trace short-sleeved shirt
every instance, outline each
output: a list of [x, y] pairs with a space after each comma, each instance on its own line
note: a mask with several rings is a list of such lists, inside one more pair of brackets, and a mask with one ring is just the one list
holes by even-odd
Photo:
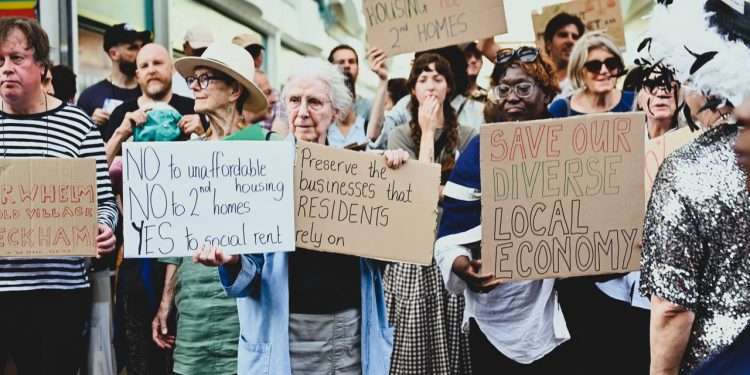
[[[553, 101], [548, 108], [550, 115], [555, 118], [562, 118], [571, 116], [584, 115], [584, 114], [573, 109], [570, 105], [570, 96], [558, 99]], [[631, 112], [634, 108], [635, 94], [630, 91], [623, 91], [620, 100], [616, 106], [607, 112]]]
[[122, 102], [137, 98], [142, 94], [139, 86], [131, 89], [117, 87], [109, 81], [105, 79], [87, 88], [80, 94], [77, 105], [82, 109], [91, 117], [96, 108], [103, 108], [107, 99], [113, 99]]
[[175, 299], [178, 315], [176, 342], [174, 353], [174, 372], [183, 375], [224, 374], [235, 374], [237, 370], [237, 348], [239, 336], [239, 321], [235, 299], [228, 297], [222, 288], [216, 268], [195, 264], [188, 258], [165, 258], [160, 261], [177, 265]]
[[672, 153], [661, 166], [655, 181], [645, 220], [643, 250], [641, 265], [641, 293], [646, 296], [656, 295], [663, 299], [686, 308], [695, 313], [695, 318], [681, 368], [681, 374], [686, 374], [706, 359], [728, 347], [750, 323], [750, 196], [747, 191], [745, 174], [739, 169], [733, 149], [737, 134], [737, 126], [724, 124], [708, 131], [693, 142]]

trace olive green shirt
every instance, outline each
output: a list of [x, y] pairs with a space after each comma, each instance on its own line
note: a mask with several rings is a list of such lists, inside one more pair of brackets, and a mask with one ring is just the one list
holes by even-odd
[[235, 299], [227, 296], [221, 285], [217, 268], [192, 263], [191, 258], [165, 258], [160, 261], [177, 265], [175, 289], [175, 304], [178, 312], [176, 339], [174, 354], [174, 373], [182, 375], [237, 374], [237, 351], [240, 327]]

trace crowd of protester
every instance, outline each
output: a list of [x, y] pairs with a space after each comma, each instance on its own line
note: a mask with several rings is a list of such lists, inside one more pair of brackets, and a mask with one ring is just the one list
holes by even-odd
[[[327, 59], [303, 58], [280, 88], [272, 86], [262, 67], [270, 63], [256, 34], [240, 34], [229, 40], [215, 40], [209, 28], [195, 25], [184, 34], [181, 57], [173, 61], [170, 50], [152, 41], [152, 34], [120, 23], [106, 29], [102, 46], [112, 64], [109, 75], [76, 96], [75, 74], [70, 68], [50, 63], [48, 36], [35, 20], [0, 17], [0, 151], [4, 158], [96, 158], [98, 237], [96, 258], [0, 258], [0, 375], [8, 358], [21, 374], [99, 374], [102, 367], [90, 366], [99, 354], [89, 349], [92, 324], [92, 283], [107, 283], [115, 270], [111, 323], [114, 367], [110, 373], [199, 375], [204, 374], [523, 374], [692, 374], [738, 374], [747, 369], [750, 310], [748, 260], [750, 197], [744, 171], [750, 163], [750, 143], [736, 127], [750, 118], [746, 102], [718, 106], [720, 89], [708, 95], [674, 78], [676, 68], [661, 60], [650, 66], [631, 67], [607, 33], [587, 31], [579, 17], [562, 12], [547, 22], [542, 49], [529, 45], [508, 49], [491, 39], [415, 53], [408, 78], [392, 78], [388, 54], [371, 45], [363, 59], [349, 44], [333, 47]], [[190, 258], [122, 259], [122, 144], [123, 142], [304, 141], [353, 151], [380, 152], [389, 168], [398, 168], [412, 160], [440, 165], [438, 217], [433, 263], [428, 266], [387, 262], [298, 248], [290, 253], [231, 255], [216, 247], [203, 246]], [[480, 127], [489, 123], [525, 121], [643, 110], [647, 137], [652, 140], [696, 123], [707, 133], [666, 163], [655, 184], [645, 224], [643, 272], [511, 282], [502, 281], [481, 267]], [[357, 81], [366, 64], [379, 80], [371, 99], [357, 91]], [[487, 88], [477, 81], [483, 64], [494, 64]], [[750, 43], [749, 27], [734, 33], [732, 41]], [[705, 7], [730, 17], [732, 12], [708, 0]], [[725, 311], [731, 311], [731, 334], [721, 324]], [[708, 179], [713, 181], [700, 189], [691, 184]]]

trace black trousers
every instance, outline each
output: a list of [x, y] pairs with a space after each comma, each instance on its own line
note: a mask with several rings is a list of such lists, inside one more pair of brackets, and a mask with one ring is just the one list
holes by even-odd
[[575, 277], [556, 281], [561, 305], [571, 336], [571, 357], [576, 368], [570, 373], [576, 375], [596, 375], [600, 374], [617, 375], [647, 375], [649, 371], [650, 354], [649, 349], [649, 327], [650, 311], [634, 307], [629, 304], [609, 297], [596, 287], [595, 282], [600, 281], [600, 277]]
[[90, 289], [78, 289], [69, 291], [63, 290], [28, 291], [18, 292], [0, 292], [0, 372], [4, 367], [8, 357], [12, 358], [20, 375], [74, 375], [78, 370], [83, 353], [87, 350], [85, 336], [85, 324], [90, 308]]
[[521, 364], [507, 357], [497, 350], [481, 331], [473, 317], [470, 321], [469, 343], [472, 366], [472, 371], [474, 375], [535, 375], [558, 374], [569, 374], [569, 366], [566, 361], [570, 361], [567, 354], [568, 343], [560, 345], [551, 352], [538, 360], [530, 364]]

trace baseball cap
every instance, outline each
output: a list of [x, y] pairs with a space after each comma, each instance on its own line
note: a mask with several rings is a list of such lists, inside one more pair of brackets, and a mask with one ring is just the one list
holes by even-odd
[[184, 41], [188, 43], [192, 49], [198, 49], [205, 48], [212, 43], [214, 39], [213, 35], [210, 30], [206, 27], [202, 25], [195, 25], [186, 31], [184, 37]]
[[131, 43], [137, 40], [141, 40], [144, 44], [152, 42], [152, 36], [150, 31], [146, 30], [142, 31], [138, 31], [133, 27], [126, 23], [121, 23], [112, 26], [105, 31], [103, 46], [104, 50], [107, 51], [112, 47], [124, 43]]
[[242, 47], [245, 48], [252, 45], [260, 45], [262, 48], [263, 44], [259, 35], [255, 34], [244, 33], [234, 37], [231, 42]]

